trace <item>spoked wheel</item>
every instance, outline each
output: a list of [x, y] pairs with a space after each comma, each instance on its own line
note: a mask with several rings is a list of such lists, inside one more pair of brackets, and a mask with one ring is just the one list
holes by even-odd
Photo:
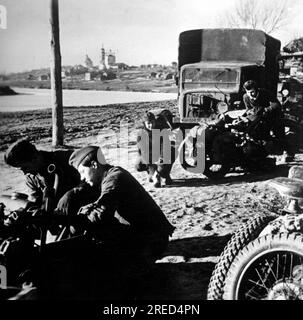
[[268, 223], [276, 218], [276, 215], [259, 214], [249, 220], [238, 229], [233, 235], [225, 247], [223, 251], [220, 256], [219, 260], [214, 269], [209, 283], [207, 295], [207, 300], [221, 300], [223, 295], [226, 277], [231, 265], [238, 254], [247, 244], [257, 238], [258, 236]]
[[296, 233], [291, 234], [281, 233], [277, 235], [268, 235], [256, 239], [247, 245], [239, 254], [234, 261], [226, 278], [223, 298], [226, 300], [303, 300], [303, 238], [302, 234]]

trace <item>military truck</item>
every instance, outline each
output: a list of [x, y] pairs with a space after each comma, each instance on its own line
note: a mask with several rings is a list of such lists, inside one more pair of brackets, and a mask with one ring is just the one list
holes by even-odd
[[243, 108], [242, 97], [244, 92], [243, 87], [244, 82], [250, 79], [257, 81], [263, 87], [276, 93], [279, 77], [279, 59], [281, 43], [276, 39], [259, 30], [245, 29], [196, 29], [182, 32], [179, 37], [178, 62], [178, 75], [177, 79], [178, 89], [178, 110], [179, 116], [174, 118], [174, 122], [182, 127], [191, 127], [199, 123], [208, 122], [216, 118], [219, 114]]

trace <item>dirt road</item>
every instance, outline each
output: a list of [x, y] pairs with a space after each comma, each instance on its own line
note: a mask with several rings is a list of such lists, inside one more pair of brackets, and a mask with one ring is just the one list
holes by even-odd
[[[182, 169], [179, 163], [175, 163], [172, 171], [173, 185], [157, 189], [153, 188], [148, 182], [146, 174], [135, 172], [134, 165], [136, 152], [135, 139], [135, 125], [145, 111], [157, 107], [166, 107], [173, 110], [174, 106], [173, 102], [166, 103], [147, 103], [132, 105], [122, 105], [115, 108], [110, 107], [72, 108], [65, 111], [65, 126], [66, 130], [65, 141], [68, 146], [79, 147], [89, 144], [98, 144], [104, 149], [107, 160], [114, 164], [120, 165], [129, 170], [143, 185], [152, 195], [176, 229], [170, 241], [169, 246], [163, 258], [155, 265], [154, 272], [147, 281], [142, 299], [165, 299], [201, 300], [206, 299], [207, 286], [213, 269], [220, 253], [232, 234], [241, 224], [260, 212], [277, 211], [283, 206], [283, 201], [277, 192], [269, 188], [267, 180], [279, 176], [287, 176], [289, 165], [278, 165], [274, 171], [251, 175], [239, 171], [228, 175], [223, 179], [213, 182], [202, 175], [191, 174]], [[22, 135], [29, 134], [36, 142], [40, 148], [50, 149], [50, 111], [44, 111], [7, 114], [1, 114], [1, 145], [4, 152], [8, 144]], [[24, 191], [23, 177], [19, 171], [4, 164], [2, 151], [0, 155], [0, 193], [10, 193], [15, 190]], [[128, 135], [120, 140], [118, 127], [121, 119], [127, 120], [130, 125]], [[303, 164], [303, 155], [299, 154], [293, 164]], [[120, 153], [117, 153], [117, 144], [120, 148]]]

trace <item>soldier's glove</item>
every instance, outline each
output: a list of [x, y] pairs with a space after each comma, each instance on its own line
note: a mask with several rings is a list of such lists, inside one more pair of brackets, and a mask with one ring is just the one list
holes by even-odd
[[82, 207], [81, 207], [78, 213], [78, 215], [84, 216], [92, 223], [96, 223], [101, 221], [103, 213], [104, 213], [105, 209], [105, 207], [104, 206], [100, 206], [94, 203], [93, 203]]
[[79, 209], [78, 214], [79, 215], [88, 215], [96, 206], [96, 204], [94, 203], [90, 203], [90, 204], [83, 206]]
[[90, 222], [93, 223], [97, 223], [101, 221], [102, 219], [103, 214], [105, 210], [105, 207], [101, 206], [102, 207], [97, 207], [92, 210], [87, 217]]
[[72, 189], [64, 194], [59, 200], [57, 204], [56, 211], [57, 213], [62, 215], [66, 215], [66, 216], [73, 213], [72, 210], [72, 203], [74, 195], [76, 194], [76, 190]]

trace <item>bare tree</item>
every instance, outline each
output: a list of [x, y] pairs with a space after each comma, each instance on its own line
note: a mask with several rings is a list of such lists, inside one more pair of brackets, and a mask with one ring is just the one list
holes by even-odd
[[234, 6], [228, 9], [224, 14], [221, 20], [225, 27], [248, 28], [255, 29], [259, 29], [264, 31], [269, 34], [280, 29], [284, 26], [288, 19], [288, 0], [237, 0]]

